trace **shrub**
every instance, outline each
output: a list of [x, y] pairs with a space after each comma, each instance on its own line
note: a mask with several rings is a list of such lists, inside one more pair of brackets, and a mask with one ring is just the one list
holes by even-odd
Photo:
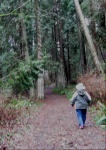
[[42, 71], [38, 68], [41, 68], [42, 67], [42, 63], [41, 63], [38, 61], [31, 61], [25, 64], [24, 62], [20, 62], [18, 68], [15, 68], [13, 71], [12, 69], [11, 76], [9, 76], [8, 81], [8, 83], [12, 88], [15, 94], [18, 94], [24, 92], [28, 90], [32, 87], [34, 86], [33, 83], [34, 81], [35, 83], [38, 78], [38, 74]]
[[90, 94], [92, 98], [92, 99], [104, 101], [106, 98], [106, 87], [105, 82], [103, 78], [104, 77], [97, 77], [97, 75], [95, 74], [86, 73], [85, 75], [81, 75], [78, 79], [78, 82], [80, 82], [84, 84], [86, 86], [87, 90]]
[[[96, 105], [96, 107], [95, 111], [94, 111], [96, 115], [95, 120], [97, 125], [106, 125], [106, 109], [105, 105], [98, 101]], [[94, 108], [95, 108], [95, 107], [94, 106]]]
[[5, 127], [6, 128], [7, 126], [12, 128], [17, 122], [18, 119], [20, 119], [18, 118], [22, 116], [20, 115], [24, 113], [23, 112], [27, 113], [26, 112], [29, 108], [30, 107], [34, 104], [33, 102], [23, 97], [20, 97], [20, 99], [16, 99], [15, 97], [14, 99], [7, 101], [9, 100], [6, 100], [1, 104], [0, 109], [0, 125], [1, 127]]
[[17, 108], [17, 110], [14, 108], [8, 107], [8, 108], [3, 106], [1, 107], [0, 108], [0, 126], [2, 127], [6, 127], [4, 128], [8, 127], [12, 127], [11, 128], [16, 124], [18, 116], [19, 117], [21, 113]]

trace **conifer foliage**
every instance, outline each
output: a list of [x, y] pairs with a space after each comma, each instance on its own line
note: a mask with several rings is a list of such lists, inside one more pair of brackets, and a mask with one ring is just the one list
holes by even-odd
[[[48, 70], [49, 82], [55, 82], [56, 86], [65, 86], [76, 81], [79, 74], [83, 74], [87, 72], [87, 70], [95, 72], [96, 68], [100, 71], [105, 75], [106, 44], [105, 41], [106, 37], [105, 33], [106, 23], [106, 4], [105, 0], [88, 0], [90, 1], [84, 0], [78, 1], [84, 17], [85, 24], [87, 25], [92, 43], [95, 50], [95, 56], [100, 61], [96, 61], [92, 51], [90, 51], [91, 48], [84, 32], [82, 24], [77, 10], [75, 7], [75, 0], [41, 0], [43, 1], [35, 0], [21, 0], [15, 1], [11, 0], [9, 1], [5, 0], [0, 2], [0, 68], [0, 83], [1, 88], [10, 87], [15, 91], [19, 93], [28, 90], [33, 87], [33, 88], [37, 89], [36, 82], [40, 74], [40, 71], [42, 71], [42, 77], [45, 78], [44, 70]], [[43, 60], [46, 54], [47, 58], [45, 64]], [[37, 3], [39, 7], [35, 7]], [[38, 66], [39, 63], [42, 67]]]

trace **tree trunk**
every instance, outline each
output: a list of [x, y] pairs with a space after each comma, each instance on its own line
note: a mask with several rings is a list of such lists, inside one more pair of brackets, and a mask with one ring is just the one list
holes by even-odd
[[83, 33], [82, 33], [80, 21], [78, 17], [78, 13], [77, 16], [77, 21], [79, 34], [79, 38], [80, 50], [81, 66], [82, 70], [82, 74], [86, 72], [87, 68], [87, 64], [86, 57], [85, 49], [84, 40]]
[[[58, 61], [57, 52], [57, 37], [56, 32], [57, 34], [56, 30], [57, 32], [55, 22], [54, 24], [54, 25], [52, 29], [52, 38], [54, 42], [55, 46], [54, 48], [53, 46], [53, 49], [51, 53], [52, 55], [52, 60], [54, 61]], [[57, 82], [58, 72], [56, 71], [54, 75], [55, 77], [54, 76], [55, 80], [55, 84], [57, 88], [58, 83]], [[55, 17], [54, 20], [55, 21]]]
[[[25, 26], [23, 14], [23, 9], [24, 8], [20, 7], [20, 11], [22, 15], [21, 16], [21, 20], [22, 34], [22, 48], [24, 51], [26, 63], [27, 62], [29, 61], [29, 54], [28, 49], [27, 36]], [[22, 6], [23, 2], [23, 0], [20, 0], [20, 6]]]
[[[30, 61], [29, 53], [28, 48], [27, 38], [26, 29], [23, 16], [21, 16], [21, 20], [22, 34], [22, 50], [24, 50], [25, 57], [25, 61], [28, 62]], [[29, 92], [30, 98], [34, 98], [34, 89], [35, 88], [31, 87]], [[23, 13], [23, 11], [22, 7], [21, 7], [20, 7], [20, 11], [22, 15]], [[20, 6], [21, 6], [22, 6], [23, 2], [23, 0], [20, 0]]]
[[[36, 18], [36, 22], [37, 36], [37, 57], [40, 62], [42, 60], [42, 56], [41, 41], [41, 25], [40, 14], [40, 10], [39, 1], [37, 0], [35, 0], [35, 4]], [[37, 96], [39, 99], [43, 99], [44, 97], [44, 77], [43, 72], [44, 72], [42, 68], [38, 68], [41, 69], [42, 73], [39, 74], [39, 77], [37, 83]]]
[[[57, 48], [57, 23], [56, 25], [57, 21], [57, 16], [54, 16], [53, 18], [54, 22], [53, 31], [53, 39], [55, 46], [54, 52], [55, 54], [54, 55], [55, 61], [58, 61]], [[56, 70], [55, 75], [55, 80], [56, 88], [58, 85], [58, 79], [57, 81], [58, 77], [58, 73]], [[57, 13], [57, 12], [56, 8], [57, 10], [56, 5], [56, 1], [54, 1], [54, 4], [55, 6], [53, 10], [53, 13]]]
[[90, 48], [91, 53], [93, 57], [95, 64], [96, 67], [99, 73], [103, 73], [102, 74], [104, 78], [104, 72], [99, 60], [97, 55], [95, 47], [92, 41], [91, 34], [90, 36], [89, 30], [84, 19], [84, 18], [81, 8], [79, 4], [79, 1], [78, 0], [74, 0], [75, 5], [77, 13], [78, 13], [80, 21], [81, 21], [84, 32], [88, 43]]
[[71, 82], [71, 71], [70, 58], [70, 52], [69, 39], [69, 31], [67, 29], [67, 39], [68, 43], [67, 48], [67, 54], [68, 52], [67, 57], [67, 65], [68, 79], [68, 84], [72, 83]]
[[[62, 22], [60, 18], [58, 18], [58, 37], [60, 52], [60, 61], [62, 65], [63, 70], [64, 74], [63, 72], [63, 78], [67, 80], [68, 76], [68, 75], [67, 69], [66, 62], [64, 54], [64, 47], [62, 35]], [[59, 4], [58, 8], [59, 12], [59, 16], [61, 17], [60, 2], [60, 0], [59, 0]], [[65, 85], [64, 84], [64, 86], [65, 86]]]
[[[96, 41], [97, 32], [96, 34], [96, 24], [94, 20], [94, 16], [93, 18], [94, 14], [95, 4], [93, 1], [90, 1], [90, 8], [91, 22], [90, 23], [92, 36], [94, 45], [96, 49], [98, 57], [100, 61], [105, 63], [105, 58], [103, 53], [101, 49], [101, 45]], [[105, 12], [102, 12], [104, 17], [103, 18], [100, 24], [102, 25], [102, 28], [105, 28]], [[104, 4], [102, 0], [101, 2], [101, 6], [102, 4], [104, 7], [105, 2]]]

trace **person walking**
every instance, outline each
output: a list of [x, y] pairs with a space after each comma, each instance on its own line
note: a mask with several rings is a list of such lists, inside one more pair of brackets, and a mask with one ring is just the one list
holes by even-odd
[[76, 91], [73, 95], [71, 99], [71, 103], [72, 107], [75, 105], [76, 112], [79, 125], [79, 128], [82, 129], [86, 126], [85, 125], [87, 110], [88, 106], [91, 100], [91, 97], [86, 90], [86, 88], [82, 83], [78, 83], [80, 84], [76, 85]]

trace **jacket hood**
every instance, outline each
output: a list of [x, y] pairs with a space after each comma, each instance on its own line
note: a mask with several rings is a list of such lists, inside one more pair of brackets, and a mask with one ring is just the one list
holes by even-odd
[[80, 83], [76, 85], [76, 89], [79, 90], [85, 90], [87, 88], [82, 84], [84, 83]]
[[79, 90], [77, 91], [78, 95], [83, 96], [85, 95], [85, 90]]

